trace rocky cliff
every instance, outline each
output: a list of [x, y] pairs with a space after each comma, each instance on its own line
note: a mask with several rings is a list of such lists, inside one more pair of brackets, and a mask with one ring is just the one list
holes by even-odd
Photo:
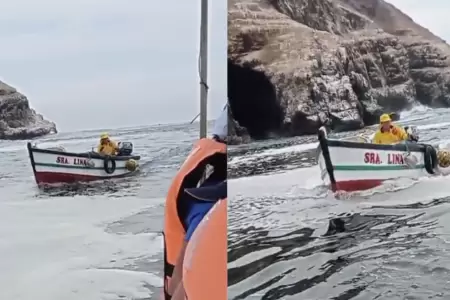
[[41, 115], [36, 113], [29, 105], [28, 99], [14, 88], [0, 81], [0, 139], [27, 139], [58, 132], [54, 123], [46, 120]]
[[[230, 124], [243, 126], [253, 138], [263, 138], [273, 135], [296, 135], [317, 133], [317, 128], [324, 124], [336, 131], [351, 130], [376, 123], [381, 112], [396, 112], [409, 108], [418, 102], [433, 107], [450, 107], [450, 46], [444, 41], [416, 23], [412, 19], [390, 4], [380, 0], [228, 0], [228, 93], [231, 110], [234, 118]], [[236, 131], [231, 128], [230, 132], [239, 135], [240, 130]], [[234, 138], [237, 143], [243, 140]]]

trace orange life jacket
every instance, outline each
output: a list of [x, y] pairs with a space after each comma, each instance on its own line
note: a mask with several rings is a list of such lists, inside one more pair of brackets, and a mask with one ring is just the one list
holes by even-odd
[[223, 199], [218, 201], [211, 209], [203, 219], [195, 230], [186, 248], [183, 266], [183, 284], [185, 292], [185, 299], [194, 300], [227, 300], [227, 199]]
[[226, 155], [226, 145], [211, 139], [203, 138], [198, 141], [174, 178], [170, 187], [166, 198], [164, 230], [163, 232], [164, 238], [164, 294], [166, 299], [170, 299], [168, 292], [169, 283], [173, 273], [174, 267], [180, 252], [186, 232], [185, 226], [183, 222], [183, 217], [186, 213], [183, 203], [179, 201], [180, 197], [184, 192], [184, 188], [195, 188], [203, 175], [206, 166], [211, 158], [217, 155]]

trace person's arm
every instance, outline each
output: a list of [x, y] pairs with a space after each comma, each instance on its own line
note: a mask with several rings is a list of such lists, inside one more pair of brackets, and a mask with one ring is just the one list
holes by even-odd
[[408, 135], [404, 129], [402, 127], [394, 125], [391, 131], [394, 135], [395, 135], [402, 141], [406, 140], [408, 139]]
[[408, 135], [406, 131], [405, 131], [403, 127], [399, 127], [399, 136], [403, 141], [408, 139]]
[[214, 205], [216, 202], [202, 201], [190, 199], [191, 205], [187, 215], [185, 219], [185, 223], [187, 228], [185, 237], [185, 241], [188, 242], [193, 234], [195, 230], [204, 217]]
[[380, 135], [379, 131], [377, 131], [374, 136], [372, 142], [372, 143], [377, 144], [381, 144], [380, 138], [379, 135]]
[[117, 155], [119, 151], [118, 145], [115, 141], [111, 140], [110, 140], [109, 144], [113, 149], [113, 153], [110, 154], [112, 155]]
[[97, 147], [97, 152], [100, 153], [101, 153], [103, 147], [102, 144], [99, 144]]

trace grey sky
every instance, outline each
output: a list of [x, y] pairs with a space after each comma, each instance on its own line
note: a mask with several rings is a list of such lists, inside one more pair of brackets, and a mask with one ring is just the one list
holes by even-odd
[[450, 1], [446, 0], [431, 0], [427, 1], [421, 0], [386, 0], [408, 15], [417, 23], [428, 29], [436, 35], [447, 41], [450, 41], [450, 31], [448, 19], [448, 13], [450, 9]]
[[[170, 0], [159, 1], [137, 0], [130, 1], [108, 0], [87, 0], [69, 1], [47, 0], [2, 1], [0, 20], [0, 39], [2, 43], [0, 54], [0, 79], [15, 87], [29, 98], [32, 107], [49, 119], [56, 122], [60, 130], [67, 130], [190, 121], [199, 111], [199, 82], [197, 64], [199, 43], [200, 1]], [[227, 1], [210, 1], [209, 70], [209, 119], [217, 117], [226, 100], [226, 85]]]

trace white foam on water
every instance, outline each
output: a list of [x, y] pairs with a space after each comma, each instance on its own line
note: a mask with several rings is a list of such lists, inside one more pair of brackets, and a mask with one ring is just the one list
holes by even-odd
[[413, 115], [415, 115], [419, 113], [422, 113], [427, 112], [432, 110], [431, 108], [420, 104], [415, 106], [412, 109], [403, 111], [400, 113], [400, 117], [401, 119], [405, 119]]
[[26, 151], [26, 145], [11, 145], [13, 146], [4, 147], [0, 148], [0, 152], [4, 152], [5, 153], [9, 152]]
[[425, 203], [441, 197], [448, 197], [450, 194], [450, 186], [448, 183], [450, 180], [450, 176], [435, 176], [431, 177], [423, 177], [413, 181], [414, 180], [402, 179], [398, 179], [390, 183], [386, 183], [378, 188], [364, 192], [364, 197], [355, 197], [354, 200], [361, 201], [362, 208], [366, 206], [370, 207], [376, 205], [387, 205], [391, 206], [396, 205], [401, 205], [417, 203]]
[[[228, 188], [231, 200], [229, 210], [229, 227], [232, 231], [238, 228], [245, 228], [249, 227], [262, 228], [268, 228], [276, 234], [280, 229], [283, 233], [285, 227], [317, 227], [310, 223], [314, 215], [314, 224], [318, 219], [326, 218], [327, 213], [321, 217], [317, 212], [321, 213], [322, 209], [315, 209], [318, 207], [327, 206], [333, 206], [337, 204], [337, 200], [331, 195], [317, 189], [322, 183], [318, 166], [313, 167], [297, 169], [277, 174], [257, 176], [233, 179], [229, 180]], [[237, 221], [233, 220], [237, 217]]]
[[[239, 215], [238, 222], [233, 222], [229, 225], [232, 229], [251, 226], [262, 228], [270, 227], [272, 232], [283, 233], [283, 228], [302, 227], [307, 227], [319, 229], [318, 234], [324, 234], [331, 215], [337, 215], [363, 209], [375, 205], [400, 205], [430, 201], [439, 197], [444, 197], [450, 195], [450, 185], [446, 184], [450, 180], [450, 176], [425, 177], [418, 179], [401, 178], [387, 181], [380, 186], [369, 190], [350, 193], [333, 193], [323, 186], [318, 165], [313, 167], [298, 169], [277, 174], [254, 176], [229, 180], [228, 186], [231, 200], [239, 202], [231, 205], [229, 212], [230, 216]], [[234, 204], [240, 212], [232, 212]]]
[[[56, 197], [45, 200], [35, 199], [20, 201], [9, 201], [5, 199], [0, 202], [0, 285], [0, 299], [29, 300], [72, 300], [126, 299], [135, 299], [149, 297], [148, 285], [160, 287], [163, 280], [151, 272], [132, 271], [137, 260], [141, 258], [152, 259], [162, 259], [162, 238], [158, 233], [120, 234], [110, 233], [105, 229], [112, 223], [162, 203], [163, 199], [111, 198], [95, 196], [90, 198], [84, 197]], [[126, 267], [129, 271], [119, 269]]]
[[444, 140], [440, 140], [439, 145], [438, 143], [438, 148], [443, 149], [450, 149], [450, 139], [446, 139]]
[[321, 184], [320, 174], [320, 170], [318, 166], [312, 166], [314, 167], [302, 168], [293, 170], [277, 174], [262, 175], [247, 177], [243, 177], [229, 180], [228, 190], [232, 194], [243, 194], [244, 196], [246, 191], [251, 191], [251, 196], [254, 197], [275, 193], [280, 193], [280, 190], [289, 191], [293, 188], [297, 188], [312, 189]]
[[417, 126], [417, 129], [424, 130], [431, 129], [435, 129], [439, 128], [446, 127], [450, 126], [450, 122], [443, 122], [441, 123], [436, 123], [432, 124], [422, 125]]
[[284, 148], [272, 149], [265, 150], [259, 153], [256, 153], [249, 156], [243, 156], [233, 157], [230, 161], [230, 163], [240, 163], [251, 160], [257, 157], [272, 156], [295, 152], [302, 152], [316, 148], [318, 145], [318, 143], [308, 143], [306, 144], [302, 144], [285, 147]]
[[[327, 193], [327, 190], [322, 188], [322, 182], [320, 178], [320, 170], [318, 166], [297, 169], [277, 174], [254, 176], [229, 180], [228, 187], [231, 201], [237, 201], [230, 206], [237, 205], [240, 214], [245, 213], [240, 220], [228, 226], [235, 228], [252, 226], [264, 228], [268, 226], [272, 229], [287, 226], [311, 226], [308, 222], [309, 216], [315, 214], [314, 207], [323, 205], [328, 206], [332, 206], [336, 204], [336, 200], [331, 193]], [[229, 214], [235, 215], [230, 210], [234, 209], [229, 207]], [[264, 218], [259, 217], [262, 214], [267, 214]]]
[[35, 144], [39, 148], [43, 148], [43, 149], [51, 147], [63, 146], [68, 152], [80, 151], [84, 151], [85, 152], [90, 151], [97, 146], [98, 142], [98, 138], [87, 138], [83, 139], [66, 140], [54, 141], [40, 141]]
[[[96, 147], [98, 142], [98, 138], [88, 138], [84, 139], [62, 140], [58, 140], [44, 141], [46, 140], [38, 141], [32, 141], [32, 144], [36, 144], [37, 148], [43, 148], [43, 149], [51, 147], [63, 146], [68, 151], [76, 151], [74, 152], [81, 151], [86, 152], [91, 151], [93, 147]], [[23, 151], [27, 151], [27, 145], [25, 141], [20, 142], [22, 143], [16, 143], [11, 144], [0, 147], [0, 152], [6, 153], [11, 152]]]

